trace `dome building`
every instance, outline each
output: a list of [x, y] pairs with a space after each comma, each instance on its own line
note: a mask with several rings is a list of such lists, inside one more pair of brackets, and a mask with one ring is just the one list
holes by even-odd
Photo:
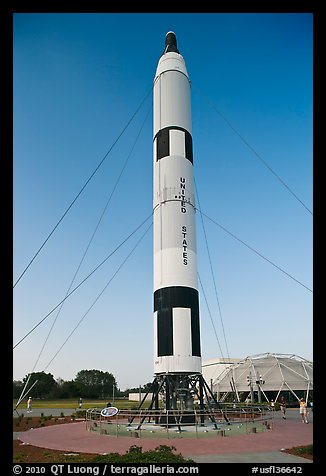
[[[302, 397], [311, 400], [313, 389], [313, 362], [293, 354], [264, 353], [247, 357], [231, 364], [222, 366], [220, 365], [221, 359], [216, 359], [216, 372], [215, 377], [212, 362], [209, 363], [211, 388], [221, 402], [230, 400], [230, 398], [236, 398], [237, 401], [244, 401], [248, 399], [254, 402], [270, 401], [272, 399], [277, 400], [281, 394], [285, 397], [289, 404], [296, 403]], [[203, 372], [205, 375], [205, 363], [203, 366]], [[223, 367], [222, 371], [217, 371]]]

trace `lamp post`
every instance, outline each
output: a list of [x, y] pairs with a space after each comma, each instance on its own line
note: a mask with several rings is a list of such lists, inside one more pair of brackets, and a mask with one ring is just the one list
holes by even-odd
[[258, 402], [261, 403], [262, 403], [261, 390], [261, 385], [265, 383], [266, 382], [262, 379], [262, 375], [260, 375], [258, 380], [256, 380], [256, 383], [258, 391]]
[[251, 404], [255, 403], [254, 402], [254, 393], [252, 377], [251, 371], [250, 371], [248, 376], [247, 377], [247, 383], [250, 388], [250, 394]]

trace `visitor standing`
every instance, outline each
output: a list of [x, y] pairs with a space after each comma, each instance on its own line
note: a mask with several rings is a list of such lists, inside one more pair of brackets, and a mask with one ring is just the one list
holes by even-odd
[[286, 413], [286, 402], [284, 397], [282, 396], [279, 401], [280, 410], [281, 410], [283, 420], [284, 419], [286, 419], [285, 415]]
[[303, 397], [299, 401], [299, 410], [301, 417], [302, 423], [308, 423], [308, 417], [307, 404]]
[[33, 398], [29, 397], [27, 403], [27, 413], [32, 412], [32, 399]]

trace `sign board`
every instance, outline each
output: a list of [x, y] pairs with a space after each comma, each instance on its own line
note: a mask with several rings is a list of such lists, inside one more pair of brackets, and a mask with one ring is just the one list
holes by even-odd
[[119, 412], [118, 408], [114, 407], [106, 407], [101, 411], [101, 415], [105, 417], [111, 417], [115, 415]]

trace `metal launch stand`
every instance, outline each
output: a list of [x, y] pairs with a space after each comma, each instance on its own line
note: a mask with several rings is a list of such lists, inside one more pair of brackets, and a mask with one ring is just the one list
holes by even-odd
[[[140, 411], [149, 393], [153, 392], [151, 402], [147, 410], [150, 415], [143, 415], [137, 428], [139, 430], [146, 418], [152, 418], [150, 412], [155, 409], [154, 415], [155, 423], [163, 426], [168, 425], [178, 425], [180, 432], [182, 424], [195, 424], [194, 401], [194, 396], [197, 396], [199, 403], [199, 410], [201, 426], [205, 426], [205, 416], [210, 418], [216, 429], [218, 429], [214, 414], [212, 412], [213, 407], [220, 410], [221, 414], [226, 422], [230, 424], [228, 419], [202, 375], [203, 374], [175, 374], [168, 373], [156, 375], [151, 385], [142, 400], [137, 410]], [[160, 412], [159, 403], [159, 395], [163, 396], [164, 408]], [[136, 415], [131, 417], [129, 424], [131, 425]], [[204, 402], [205, 397], [206, 405]]]

